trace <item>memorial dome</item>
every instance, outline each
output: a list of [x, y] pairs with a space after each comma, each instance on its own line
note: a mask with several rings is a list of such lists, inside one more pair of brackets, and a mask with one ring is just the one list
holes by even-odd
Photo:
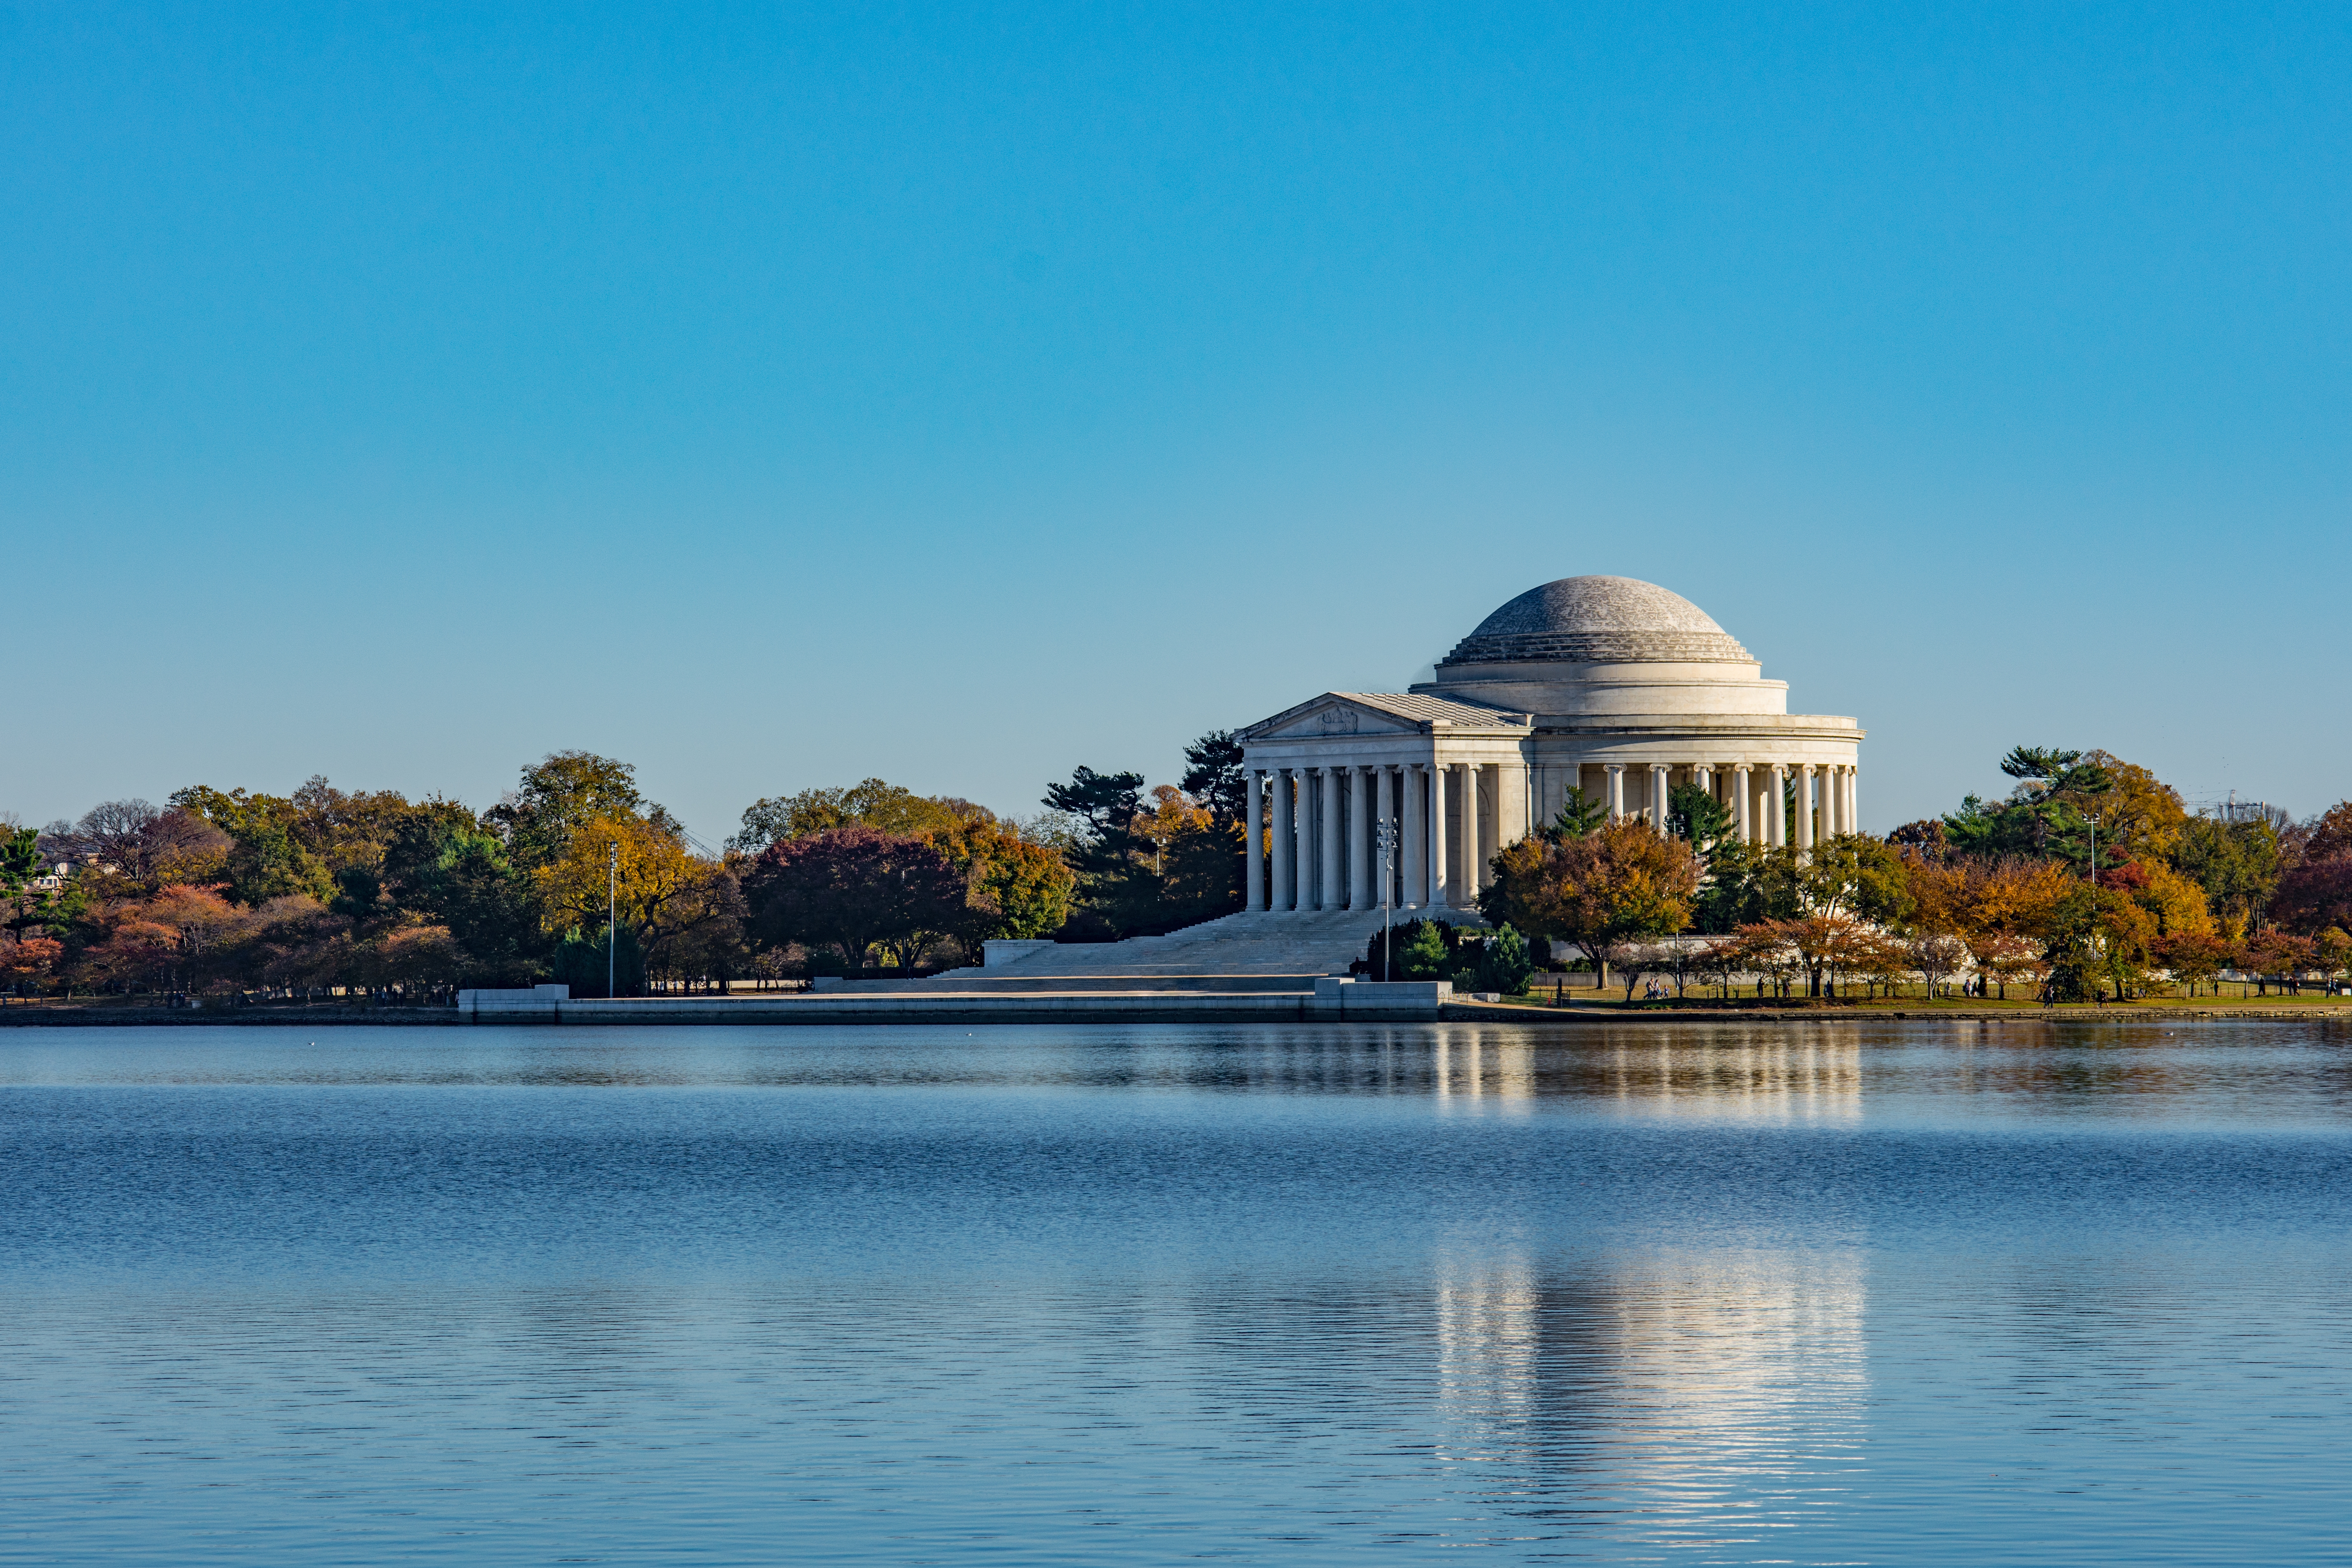
[[1562, 578], [1527, 591], [1493, 612], [1439, 665], [1549, 662], [1581, 663], [1755, 663], [1753, 657], [1701, 609], [1677, 594], [1643, 581], [1605, 574]]

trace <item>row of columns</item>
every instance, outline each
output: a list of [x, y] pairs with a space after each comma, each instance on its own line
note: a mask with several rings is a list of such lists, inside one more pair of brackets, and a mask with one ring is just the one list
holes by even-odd
[[[1528, 773], [1523, 765], [1444, 762], [1427, 764], [1350, 764], [1246, 770], [1249, 821], [1263, 823], [1271, 805], [1271, 866], [1258, 852], [1254, 834], [1247, 857], [1246, 908], [1252, 911], [1377, 909], [1382, 873], [1376, 824], [1395, 824], [1398, 844], [1388, 868], [1391, 902], [1401, 907], [1473, 909], [1488, 857], [1522, 837], [1528, 827]], [[1850, 763], [1690, 764], [1691, 778], [1731, 807], [1734, 836], [1748, 843], [1786, 847], [1790, 841], [1786, 791], [1796, 786], [1795, 848], [1808, 853], [1820, 837], [1859, 831], [1857, 768]], [[1662, 837], [1668, 831], [1671, 764], [1604, 764], [1606, 806], [1612, 819], [1644, 813]]]
[[[1783, 847], [1788, 843], [1789, 814], [1784, 805], [1789, 785], [1796, 786], [1795, 847], [1810, 852], [1819, 837], [1825, 837], [1859, 831], [1857, 768], [1850, 764], [1737, 764], [1725, 768], [1696, 763], [1688, 768], [1694, 781], [1732, 808], [1734, 835], [1745, 842]], [[1612, 820], [1643, 810], [1661, 837], [1668, 833], [1670, 778], [1675, 764], [1654, 763], [1645, 765], [1604, 763], [1606, 806]], [[1646, 784], [1644, 807], [1631, 805], [1626, 776], [1629, 767], [1650, 773]], [[1727, 774], [1724, 790], [1717, 790], [1717, 774]]]
[[[1246, 770], [1248, 820], [1261, 823], [1271, 806], [1270, 866], [1252, 840], [1246, 858], [1246, 908], [1251, 910], [1370, 910], [1380, 907], [1385, 864], [1389, 898], [1396, 907], [1474, 909], [1482, 872], [1490, 856], [1525, 835], [1528, 774], [1522, 765], [1466, 763], [1349, 764]], [[1380, 823], [1394, 825], [1394, 853], [1384, 858], [1377, 842]]]

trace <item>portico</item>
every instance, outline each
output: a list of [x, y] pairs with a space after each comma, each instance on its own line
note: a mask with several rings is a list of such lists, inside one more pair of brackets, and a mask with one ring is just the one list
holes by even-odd
[[[1739, 838], [1810, 852], [1820, 839], [1858, 829], [1858, 744], [1864, 733], [1851, 718], [1787, 714], [1787, 683], [1761, 679], [1759, 664], [1693, 604], [1653, 584], [1615, 577], [1580, 577], [1547, 584], [1503, 605], [1435, 668], [1433, 679], [1402, 694], [1328, 692], [1241, 731], [1251, 817], [1266, 828], [1266, 850], [1250, 847], [1245, 888], [1248, 911], [1301, 912], [1378, 909], [1384, 887], [1391, 906], [1472, 916], [1481, 879], [1494, 856], [1554, 816], [1572, 787], [1604, 804], [1611, 818], [1638, 817], [1669, 833], [1673, 790], [1691, 784], [1724, 805]], [[1377, 828], [1393, 823], [1398, 852], [1382, 862]]]

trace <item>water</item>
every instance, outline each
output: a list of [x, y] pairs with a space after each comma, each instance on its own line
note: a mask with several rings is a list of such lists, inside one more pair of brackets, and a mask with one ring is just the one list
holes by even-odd
[[518, 1030], [185, 1028], [0, 1031], [0, 1563], [2222, 1563], [2352, 1562], [2344, 1497], [2352, 1449], [2352, 1037], [2326, 1025], [1987, 1026], [1892, 1022], [1803, 1027], [1598, 1026], [1566, 1035], [1485, 1026]]

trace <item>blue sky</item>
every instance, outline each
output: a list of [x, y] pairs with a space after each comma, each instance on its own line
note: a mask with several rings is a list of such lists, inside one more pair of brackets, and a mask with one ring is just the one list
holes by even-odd
[[2200, 796], [2233, 789], [2308, 813], [2352, 792], [2344, 722], [2347, 257], [2352, 12], [2031, 5], [1957, 13], [1427, 7], [13, 6], [0, 12], [0, 516], [11, 586], [12, 742], [0, 752], [0, 806], [33, 822], [196, 782], [286, 791], [308, 775], [490, 804], [526, 762], [565, 745], [614, 753], [710, 841], [756, 796], [873, 775], [1020, 812], [1077, 763], [1174, 778], [1184, 742], [1332, 689], [1398, 689], [1500, 602], [1554, 576], [1614, 572], [1684, 592], [1755, 650], [1801, 710], [1862, 717], [1865, 825], [1880, 829], [2002, 785], [1992, 762], [2015, 742], [2108, 746]]

